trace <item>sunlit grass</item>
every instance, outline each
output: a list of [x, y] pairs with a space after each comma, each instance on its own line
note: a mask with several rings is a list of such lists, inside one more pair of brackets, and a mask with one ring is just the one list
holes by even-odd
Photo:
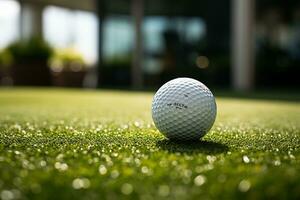
[[208, 198], [227, 199], [242, 198], [255, 199], [259, 198], [296, 199], [300, 197], [300, 103], [289, 101], [255, 100], [231, 98], [217, 98], [218, 114], [214, 127], [201, 141], [181, 144], [166, 140], [155, 128], [151, 119], [151, 102], [153, 93], [146, 93], [115, 91], [87, 91], [48, 89], [0, 89], [0, 194], [2, 199], [18, 198], [39, 199], [98, 199], [102, 198], [111, 199], [127, 198], [132, 199], [193, 199]]

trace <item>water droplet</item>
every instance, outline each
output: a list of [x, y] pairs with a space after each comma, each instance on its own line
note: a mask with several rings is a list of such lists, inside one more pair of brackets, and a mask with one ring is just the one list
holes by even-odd
[[120, 175], [119, 174], [118, 170], [113, 170], [111, 173], [111, 177], [115, 179], [116, 178]]
[[68, 165], [66, 163], [56, 162], [54, 166], [57, 170], [62, 171], [66, 171], [68, 169]]
[[134, 124], [136, 127], [140, 127], [141, 124], [137, 121], [135, 121]]
[[58, 160], [62, 160], [64, 156], [64, 154], [60, 154], [58, 155], [57, 155], [56, 159]]
[[8, 190], [3, 190], [1, 193], [1, 199], [4, 200], [10, 200], [14, 199], [14, 195], [13, 192], [12, 192]]
[[206, 181], [206, 177], [202, 175], [199, 175], [195, 177], [194, 182], [195, 185], [199, 186], [203, 185]]
[[183, 176], [188, 177], [190, 177], [192, 175], [192, 171], [190, 170], [184, 170], [183, 172]]
[[74, 189], [85, 189], [90, 187], [90, 183], [89, 179], [85, 178], [77, 178], [73, 180], [72, 185]]
[[118, 157], [118, 153], [112, 153], [112, 157]]
[[127, 183], [126, 183], [124, 184], [123, 184], [121, 188], [121, 192], [126, 195], [128, 195], [132, 193], [133, 191], [133, 186], [131, 184]]
[[101, 175], [105, 175], [107, 173], [107, 169], [104, 165], [100, 165], [98, 170]]
[[141, 165], [141, 163], [140, 159], [137, 158], [134, 160], [136, 165], [139, 166]]
[[249, 160], [248, 156], [244, 155], [243, 158], [243, 162], [245, 163], [249, 163], [250, 162], [250, 158]]
[[243, 180], [239, 183], [238, 188], [241, 192], [246, 192], [250, 189], [251, 185], [250, 181], [246, 180]]
[[216, 159], [216, 157], [215, 156], [211, 156], [209, 155], [205, 158], [210, 162], [208, 163], [213, 163]]
[[141, 172], [144, 174], [147, 174], [149, 171], [148, 167], [144, 166], [141, 168]]
[[274, 160], [274, 165], [277, 166], [281, 165], [281, 161], [280, 160], [276, 160], [275, 162]]
[[40, 160], [40, 165], [41, 167], [45, 167], [47, 165], [46, 161], [42, 160], [41, 162]]
[[295, 156], [292, 154], [289, 155], [290, 159], [295, 159]]

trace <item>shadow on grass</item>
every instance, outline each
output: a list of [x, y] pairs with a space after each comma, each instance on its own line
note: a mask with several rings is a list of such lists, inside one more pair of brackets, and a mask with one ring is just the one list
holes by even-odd
[[169, 152], [176, 153], [176, 152], [185, 153], [194, 153], [213, 154], [218, 154], [222, 153], [227, 152], [229, 148], [226, 145], [211, 141], [206, 141], [202, 140], [196, 141], [187, 141], [181, 142], [183, 141], [177, 141], [166, 139], [158, 141], [157, 141], [156, 145], [160, 148]]

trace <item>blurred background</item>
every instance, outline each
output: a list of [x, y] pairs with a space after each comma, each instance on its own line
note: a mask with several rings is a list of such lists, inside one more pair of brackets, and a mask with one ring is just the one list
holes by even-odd
[[193, 77], [214, 88], [228, 88], [240, 91], [247, 91], [258, 88], [300, 88], [300, 4], [299, 0], [225, 0], [221, 1], [213, 0], [180, 0], [176, 1], [168, 0], [18, 0], [0, 0], [0, 80], [1, 86], [45, 86], [68, 87], [152, 89], [175, 77]]

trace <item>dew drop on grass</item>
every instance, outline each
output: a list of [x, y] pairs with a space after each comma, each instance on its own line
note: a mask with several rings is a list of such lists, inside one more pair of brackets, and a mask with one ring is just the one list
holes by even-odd
[[144, 166], [141, 168], [141, 172], [144, 174], [147, 174], [149, 171], [148, 167]]
[[136, 166], [140, 166], [141, 164], [141, 163], [140, 159], [136, 158], [135, 160], [134, 158], [134, 161], [136, 165]]
[[128, 129], [129, 127], [129, 125], [125, 124], [123, 125], [122, 126], [123, 129]]
[[85, 178], [78, 178], [74, 179], [72, 183], [72, 187], [75, 189], [85, 189], [90, 187], [90, 183], [89, 179]]
[[64, 154], [58, 154], [56, 158], [58, 160], [62, 160], [64, 158]]
[[194, 184], [197, 186], [199, 186], [203, 185], [206, 181], [206, 177], [202, 175], [197, 175], [199, 176], [196, 176], [194, 180]]
[[93, 160], [94, 163], [98, 163], [99, 162], [99, 158], [98, 157], [94, 157]]
[[175, 166], [179, 163], [175, 160], [173, 160], [171, 164], [174, 166]]
[[131, 184], [127, 183], [126, 183], [124, 184], [123, 184], [121, 188], [121, 192], [126, 195], [128, 195], [132, 193], [133, 191], [133, 186]]
[[238, 188], [241, 192], [246, 192], [250, 189], [251, 185], [250, 181], [246, 180], [243, 180], [239, 183]]
[[66, 163], [56, 162], [54, 166], [57, 170], [62, 171], [66, 171], [68, 169], [68, 165]]
[[136, 121], [134, 122], [134, 126], [139, 127], [141, 126], [140, 122]]
[[279, 160], [275, 160], [274, 163], [275, 166], [277, 166], [281, 165], [281, 161]]
[[216, 157], [214, 156], [209, 155], [205, 157], [207, 158], [205, 159], [207, 159], [209, 163], [214, 163], [212, 162], [216, 161]]
[[192, 173], [192, 171], [190, 170], [184, 170], [183, 175], [183, 176], [187, 177], [191, 177]]
[[249, 157], [245, 155], [243, 157], [243, 162], [245, 163], [249, 163], [250, 161]]
[[117, 170], [113, 170], [111, 173], [111, 177], [115, 179], [116, 177], [117, 179], [119, 175], [119, 171]]
[[104, 165], [100, 165], [98, 169], [98, 170], [101, 175], [105, 175], [107, 173], [107, 169]]
[[118, 157], [118, 153], [112, 153], [112, 155], [111, 153], [112, 157]]
[[4, 200], [11, 200], [15, 198], [14, 195], [14, 193], [12, 191], [8, 190], [3, 190], [1, 193], [1, 199]]
[[289, 155], [290, 159], [293, 159], [294, 161], [295, 157], [293, 154], [291, 154]]

